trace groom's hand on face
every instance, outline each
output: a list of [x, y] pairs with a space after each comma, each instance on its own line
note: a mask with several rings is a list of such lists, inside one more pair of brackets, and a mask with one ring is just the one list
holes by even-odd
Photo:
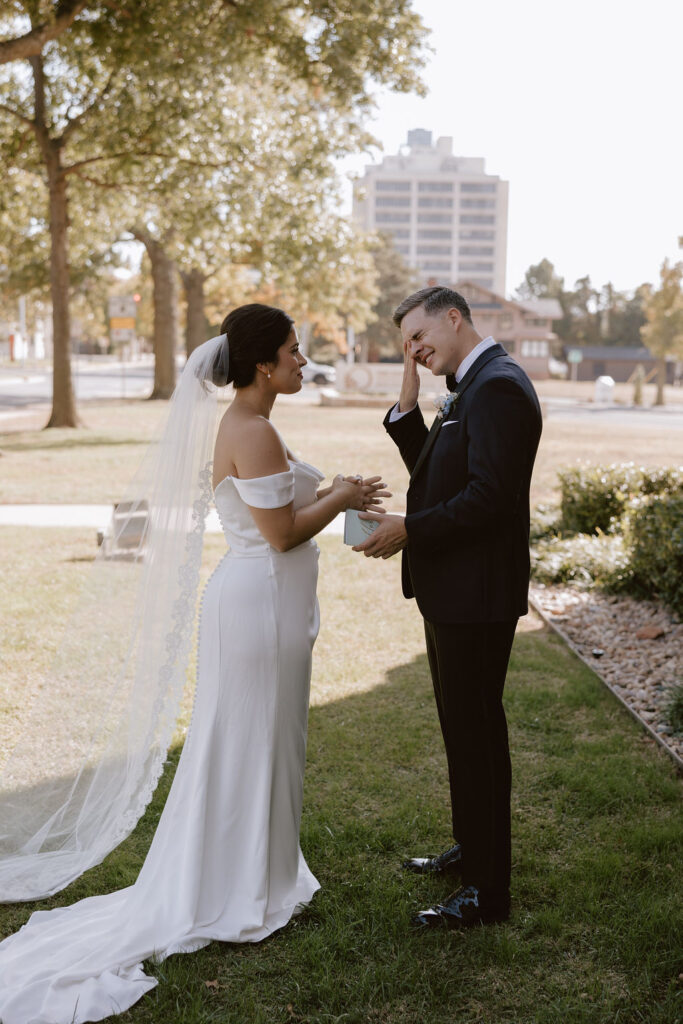
[[417, 404], [420, 387], [420, 381], [415, 357], [410, 340], [406, 339], [403, 344], [404, 352], [404, 370], [402, 384], [399, 399], [399, 412], [405, 412], [412, 410]]
[[367, 540], [360, 544], [353, 547], [352, 550], [364, 553], [366, 557], [383, 558], [389, 558], [405, 547], [408, 540], [403, 516], [392, 514], [386, 514], [381, 516], [371, 512], [364, 512], [359, 514], [359, 518], [379, 522], [378, 526]]

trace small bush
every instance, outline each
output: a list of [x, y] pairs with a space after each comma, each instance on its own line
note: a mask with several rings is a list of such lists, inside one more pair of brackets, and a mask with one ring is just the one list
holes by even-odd
[[632, 510], [627, 524], [626, 541], [629, 549], [633, 588], [644, 596], [658, 598], [670, 606], [679, 617], [683, 618], [683, 489], [675, 493], [650, 497]]
[[679, 684], [672, 685], [669, 689], [665, 706], [668, 722], [675, 732], [683, 732], [683, 684]]
[[556, 536], [560, 529], [561, 525], [561, 518], [559, 506], [551, 506], [539, 505], [531, 512], [530, 531], [530, 543], [533, 544], [548, 537]]
[[549, 583], [573, 583], [587, 587], [595, 585], [611, 591], [626, 591], [640, 597], [661, 600], [683, 619], [683, 467], [658, 467], [647, 469], [628, 463], [605, 467], [577, 466], [560, 471], [561, 502], [559, 510], [539, 506], [531, 522], [532, 576], [537, 581]]
[[628, 550], [621, 535], [594, 535], [581, 534], [573, 537], [549, 539], [539, 542], [532, 551], [532, 578], [538, 582], [551, 583], [573, 583], [584, 587], [599, 586], [612, 591], [621, 591], [629, 589], [631, 578]]
[[561, 495], [561, 526], [563, 531], [572, 534], [588, 534], [617, 532], [623, 514], [629, 503], [640, 491], [643, 473], [633, 464], [614, 464], [607, 467], [579, 466], [567, 468], [558, 473]]
[[655, 467], [647, 470], [641, 469], [641, 479], [640, 490], [643, 495], [674, 495], [679, 492], [683, 493], [683, 467]]

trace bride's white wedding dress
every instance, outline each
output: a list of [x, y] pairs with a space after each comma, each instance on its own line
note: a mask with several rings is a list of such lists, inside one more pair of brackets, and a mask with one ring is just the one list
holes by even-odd
[[122, 1012], [158, 983], [143, 973], [142, 960], [195, 950], [213, 940], [258, 941], [285, 925], [300, 904], [308, 902], [319, 886], [305, 862], [299, 844], [312, 646], [318, 633], [317, 578], [318, 547], [310, 540], [283, 554], [272, 549], [258, 531], [247, 506], [277, 508], [293, 500], [295, 509], [313, 502], [322, 473], [305, 463], [291, 461], [289, 471], [252, 480], [225, 479], [216, 487], [215, 500], [229, 549], [205, 588], [201, 610], [196, 694], [191, 724], [168, 799], [144, 865], [134, 886], [111, 894], [92, 897], [68, 907], [34, 913], [25, 927], [0, 944], [0, 1021], [4, 1024], [82, 1024]]

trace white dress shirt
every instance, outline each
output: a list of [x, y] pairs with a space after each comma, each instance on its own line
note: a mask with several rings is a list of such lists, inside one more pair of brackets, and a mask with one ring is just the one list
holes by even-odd
[[[455, 373], [456, 383], [460, 382], [470, 368], [482, 353], [497, 343], [490, 335], [477, 344], [459, 365]], [[415, 406], [408, 410], [399, 411], [397, 402], [390, 414], [389, 422], [395, 422], [413, 410]]]

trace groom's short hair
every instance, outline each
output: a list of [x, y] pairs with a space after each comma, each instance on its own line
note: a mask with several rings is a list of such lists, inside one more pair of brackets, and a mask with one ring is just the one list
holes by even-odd
[[432, 286], [415, 292], [402, 301], [393, 314], [393, 321], [397, 327], [400, 327], [402, 320], [411, 310], [422, 306], [428, 316], [446, 309], [456, 308], [467, 322], [471, 324], [472, 320], [470, 308], [464, 297], [454, 290], [441, 286]]

